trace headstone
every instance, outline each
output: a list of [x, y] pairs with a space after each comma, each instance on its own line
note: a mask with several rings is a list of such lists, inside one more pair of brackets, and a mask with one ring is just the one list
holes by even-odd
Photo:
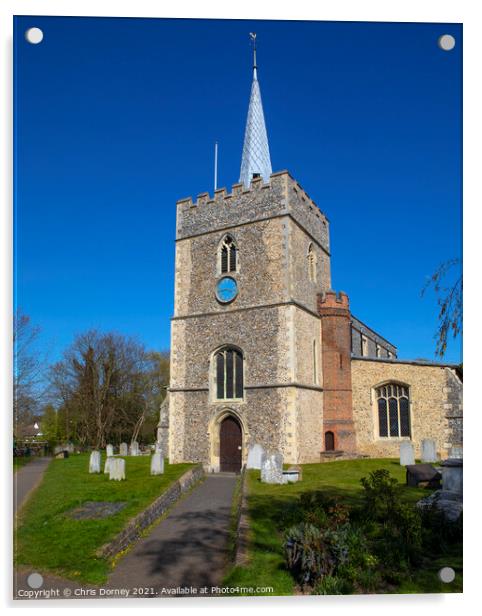
[[116, 458], [112, 457], [107, 457], [105, 462], [104, 469], [104, 474], [109, 474], [111, 465], [112, 461]]
[[61, 451], [55, 455], [55, 458], [58, 459], [65, 459], [69, 457], [69, 452], [66, 450], [62, 451]]
[[106, 453], [107, 457], [110, 457], [114, 455], [114, 450], [113, 445], [109, 444], [107, 444], [106, 449]]
[[408, 441], [404, 441], [400, 443], [400, 466], [415, 465], [415, 460], [413, 444]]
[[264, 452], [261, 462], [261, 481], [270, 484], [281, 484], [285, 482], [283, 478], [283, 456], [279, 453], [268, 455]]
[[430, 463], [437, 462], [437, 458], [436, 445], [435, 441], [432, 439], [422, 439], [421, 446], [421, 459], [422, 463]]
[[302, 477], [302, 470], [300, 466], [290, 466], [288, 469], [283, 471], [283, 477], [284, 483], [292, 483], [296, 482], [301, 481]]
[[151, 458], [151, 475], [159, 475], [164, 473], [164, 459], [161, 451], [154, 453]]
[[121, 480], [125, 480], [125, 460], [122, 458], [115, 458], [110, 458], [109, 471], [109, 480], [115, 480], [119, 481]]
[[417, 487], [421, 484], [423, 484], [427, 487], [434, 488], [440, 487], [441, 474], [430, 464], [415, 464], [415, 465], [406, 465], [406, 485], [412, 487]]
[[119, 450], [120, 456], [127, 456], [128, 454], [128, 447], [127, 443], [124, 442], [120, 444], [120, 446]]
[[256, 443], [250, 447], [248, 451], [247, 464], [247, 469], [261, 469], [261, 465], [262, 457], [265, 452], [262, 446]]
[[139, 445], [137, 441], [133, 441], [130, 446], [130, 455], [133, 456], [138, 456], [139, 454]]
[[101, 463], [101, 460], [100, 451], [95, 450], [91, 452], [89, 463], [89, 473], [100, 473], [101, 471], [100, 467]]
[[463, 494], [463, 460], [460, 459], [450, 458], [441, 463], [442, 469], [442, 487], [444, 492], [446, 491], [455, 493], [461, 495]]
[[450, 450], [450, 458], [455, 459], [463, 459], [463, 447], [461, 446], [452, 446]]

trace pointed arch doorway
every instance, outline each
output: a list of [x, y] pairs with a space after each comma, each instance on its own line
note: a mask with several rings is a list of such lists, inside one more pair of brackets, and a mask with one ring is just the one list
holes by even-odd
[[220, 472], [240, 472], [242, 464], [242, 429], [238, 420], [233, 415], [227, 415], [222, 421], [220, 425]]

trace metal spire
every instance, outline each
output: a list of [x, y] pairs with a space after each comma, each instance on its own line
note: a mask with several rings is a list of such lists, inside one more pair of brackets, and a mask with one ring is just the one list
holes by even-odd
[[261, 176], [266, 183], [269, 182], [269, 177], [272, 172], [268, 141], [263, 111], [259, 83], [257, 77], [256, 48], [256, 33], [249, 33], [253, 44], [253, 78], [245, 132], [239, 181], [249, 188], [251, 179], [256, 176]]

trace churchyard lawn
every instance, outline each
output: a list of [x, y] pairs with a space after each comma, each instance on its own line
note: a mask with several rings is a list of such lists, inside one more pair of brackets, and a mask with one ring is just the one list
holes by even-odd
[[[400, 466], [398, 460], [388, 459], [365, 459], [359, 460], [303, 465], [303, 480], [297, 483], [280, 485], [272, 485], [260, 482], [260, 470], [250, 470], [247, 477], [248, 505], [250, 529], [248, 559], [247, 565], [232, 567], [223, 580], [224, 586], [249, 588], [272, 587], [274, 592], [253, 594], [291, 595], [303, 592], [287, 568], [283, 548], [285, 531], [293, 524], [293, 509], [299, 506], [301, 493], [322, 492], [324, 496], [335, 499], [339, 503], [348, 507], [352, 512], [363, 507], [363, 488], [360, 482], [361, 478], [378, 469], [387, 469], [394, 478], [400, 482], [402, 501], [413, 505], [421, 498], [430, 494], [432, 490], [405, 487], [405, 468]], [[462, 543], [450, 545], [444, 554], [433, 552], [426, 552], [416, 570], [388, 582], [384, 580], [378, 587], [365, 590], [355, 587], [344, 592], [405, 593], [462, 592]], [[456, 571], [456, 580], [449, 584], [442, 583], [438, 577], [439, 569], [449, 566]], [[316, 593], [316, 588], [310, 591]]]
[[[164, 475], [150, 476], [150, 456], [126, 457], [126, 481], [110, 481], [107, 474], [88, 474], [89, 454], [77, 454], [65, 459], [54, 459], [47, 469], [42, 483], [20, 513], [15, 538], [16, 565], [30, 567], [87, 583], [100, 584], [106, 581], [111, 566], [106, 559], [96, 557], [95, 552], [122, 530], [128, 520], [143, 510], [194, 464], [169, 465], [166, 460]], [[87, 501], [125, 503], [122, 509], [113, 515], [100, 519], [76, 519], [69, 516], [70, 512], [82, 506]], [[102, 457], [102, 469], [105, 461], [105, 453]]]

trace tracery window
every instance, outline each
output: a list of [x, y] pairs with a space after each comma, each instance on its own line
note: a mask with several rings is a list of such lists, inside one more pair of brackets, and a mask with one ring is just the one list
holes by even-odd
[[221, 400], [232, 399], [242, 399], [244, 386], [243, 363], [243, 354], [237, 349], [226, 347], [216, 352], [214, 356], [216, 398]]
[[410, 437], [409, 391], [407, 386], [394, 383], [390, 383], [379, 387], [375, 390], [376, 394], [377, 403], [379, 436], [388, 438], [391, 437]]
[[311, 282], [316, 282], [316, 255], [314, 252], [312, 243], [310, 244], [308, 250], [307, 257], [309, 278]]
[[237, 270], [237, 248], [235, 242], [231, 236], [227, 235], [222, 242], [220, 248], [220, 269], [221, 273], [236, 272]]

